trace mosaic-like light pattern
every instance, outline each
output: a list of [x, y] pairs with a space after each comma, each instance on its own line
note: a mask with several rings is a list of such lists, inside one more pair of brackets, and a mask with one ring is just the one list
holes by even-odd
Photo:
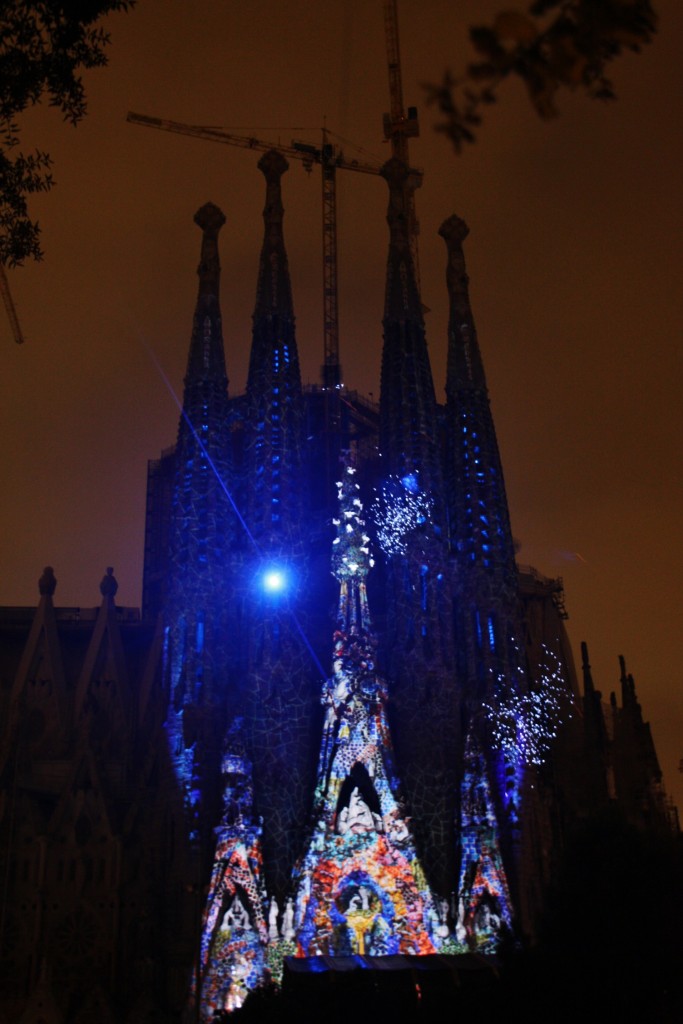
[[460, 946], [479, 952], [494, 952], [504, 937], [512, 934], [512, 912], [506, 877], [500, 852], [499, 831], [487, 774], [486, 763], [472, 729], [466, 743], [463, 780], [461, 790], [461, 867], [458, 890], [458, 903], [456, 915], [456, 940]]
[[262, 983], [267, 974], [265, 952], [268, 936], [264, 913], [265, 897], [261, 882], [260, 826], [252, 823], [252, 799], [251, 766], [244, 754], [241, 742], [241, 721], [237, 720], [229, 735], [223, 760], [224, 794], [223, 818], [218, 829], [213, 871], [202, 925], [199, 985], [195, 978], [194, 992], [200, 991], [200, 1020], [208, 1022], [221, 1013], [239, 1009], [250, 992]]
[[[261, 883], [260, 827], [251, 822], [251, 769], [241, 748], [239, 721], [230, 733], [223, 762], [225, 782], [224, 810], [202, 932], [199, 988], [201, 1021], [240, 1008], [249, 993], [266, 979], [280, 981], [284, 956], [428, 954], [436, 952], [492, 951], [511, 927], [510, 906], [485, 762], [472, 735], [468, 741], [461, 798], [462, 855], [457, 905], [434, 899], [419, 861], [401, 800], [386, 712], [387, 688], [376, 669], [376, 644], [367, 601], [366, 578], [373, 564], [354, 467], [348, 465], [338, 486], [339, 514], [331, 564], [340, 590], [332, 675], [323, 686], [322, 701], [326, 709], [316, 785], [313, 835], [295, 873], [293, 894], [281, 908], [273, 897], [267, 904]], [[413, 499], [419, 491], [415, 477], [397, 483]], [[456, 925], [452, 936], [448, 918]]]
[[327, 709], [319, 765], [315, 830], [307, 852], [298, 869], [295, 921], [298, 955], [395, 954], [424, 954], [436, 951], [438, 940], [432, 933], [437, 915], [413, 845], [404, 811], [396, 796], [397, 784], [392, 761], [392, 748], [385, 710], [387, 694], [375, 666], [375, 641], [371, 628], [364, 582], [371, 560], [353, 468], [347, 467], [339, 489], [340, 511], [333, 563], [340, 584], [339, 629], [335, 632], [333, 674], [324, 687], [322, 700]]

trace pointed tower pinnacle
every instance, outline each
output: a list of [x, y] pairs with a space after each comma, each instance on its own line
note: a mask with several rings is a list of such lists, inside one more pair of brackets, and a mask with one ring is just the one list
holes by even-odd
[[270, 150], [260, 159], [258, 166], [265, 178], [267, 186], [265, 207], [263, 213], [265, 232], [260, 261], [254, 321], [263, 316], [277, 315], [284, 318], [293, 318], [293, 307], [287, 257], [284, 244], [283, 225], [284, 210], [281, 193], [281, 177], [290, 167], [283, 155], [275, 150]]
[[516, 587], [516, 566], [502, 468], [475, 325], [471, 310], [462, 244], [469, 232], [466, 223], [455, 215], [443, 222], [439, 232], [446, 242], [448, 255], [447, 278], [450, 306], [447, 378], [447, 405], [451, 448], [447, 483], [451, 516], [452, 541], [458, 566], [477, 590], [489, 589], [492, 595], [503, 583], [512, 593]]
[[390, 196], [387, 218], [390, 231], [390, 245], [385, 295], [385, 318], [399, 321], [408, 320], [423, 324], [422, 310], [410, 244], [410, 200], [415, 190], [416, 185], [407, 166], [395, 157], [385, 163], [380, 172], [388, 183]]
[[596, 690], [593, 679], [587, 643], [582, 640], [581, 645], [582, 671], [584, 684], [582, 728], [582, 751], [573, 776], [579, 779], [584, 788], [583, 798], [585, 806], [600, 810], [606, 807], [608, 802], [608, 788], [614, 789], [614, 772], [609, 753], [609, 743], [600, 691]]
[[289, 272], [283, 232], [283, 207], [281, 195], [281, 178], [289, 164], [278, 151], [270, 151], [261, 158], [258, 165], [266, 180], [266, 201], [264, 211], [264, 238], [260, 259], [247, 390], [248, 420], [248, 448], [250, 489], [248, 497], [249, 525], [258, 543], [269, 547], [300, 527], [301, 489], [301, 436], [302, 426], [301, 385]]
[[520, 906], [524, 887], [520, 868], [522, 847], [520, 810], [525, 780], [525, 764], [517, 710], [527, 686], [516, 565], [501, 463], [470, 303], [462, 244], [468, 233], [465, 222], [453, 215], [439, 228], [448, 250], [447, 281], [450, 303], [447, 381], [447, 490], [452, 549], [456, 565], [453, 575], [457, 668], [463, 710], [470, 723], [466, 729], [486, 763], [485, 771], [500, 829], [500, 846], [509, 881]]
[[388, 222], [390, 235], [387, 268], [380, 408], [380, 450], [384, 474], [373, 510], [379, 544], [386, 558], [387, 626], [383, 650], [396, 714], [394, 735], [409, 809], [416, 823], [416, 837], [430, 836], [419, 851], [431, 884], [442, 896], [451, 891], [455, 872], [453, 853], [459, 730], [453, 645], [449, 565], [447, 557], [445, 498], [442, 475], [438, 414], [419, 295], [409, 243], [409, 196], [415, 184], [406, 166], [393, 158], [381, 169], [389, 187]]
[[441, 224], [439, 233], [446, 241], [448, 252], [447, 285], [450, 302], [449, 343], [449, 354], [446, 391], [448, 396], [457, 396], [457, 392], [464, 387], [486, 390], [486, 382], [469, 297], [469, 279], [466, 269], [462, 244], [469, 234], [469, 228], [461, 218], [453, 215]]
[[39, 580], [38, 586], [41, 597], [46, 596], [53, 597], [57, 586], [57, 581], [52, 566], [46, 566]]
[[588, 648], [586, 642], [582, 640], [581, 645], [582, 667], [584, 686], [584, 696], [587, 701], [596, 693], [592, 677], [591, 667], [589, 661]]
[[[437, 441], [436, 401], [425, 336], [423, 316], [410, 247], [408, 225], [409, 207], [408, 198], [414, 188], [408, 168], [393, 157], [380, 170], [389, 187], [389, 202], [387, 214], [390, 236], [386, 278], [380, 412], [380, 447], [388, 472], [396, 474], [418, 473], [421, 487], [432, 492], [442, 490]], [[441, 497], [439, 493], [432, 496], [439, 502]]]
[[[200, 260], [197, 270], [199, 280], [198, 295], [194, 319], [193, 332], [188, 361], [185, 383], [186, 388], [212, 377], [227, 389], [228, 382], [226, 377], [219, 301], [220, 267], [218, 248], [218, 235], [225, 222], [225, 216], [217, 206], [209, 202], [199, 209], [193, 219], [202, 231], [202, 239]], [[186, 404], [188, 396], [186, 391]]]
[[219, 299], [218, 232], [226, 219], [218, 208], [209, 202], [193, 218], [202, 231], [198, 297], [195, 309], [175, 455], [175, 471], [170, 528], [170, 575], [165, 617], [168, 634], [166, 665], [171, 701], [168, 724], [173, 754], [195, 825], [208, 830], [214, 823], [210, 805], [219, 795], [206, 799], [207, 790], [217, 790], [216, 770], [225, 723], [231, 709], [231, 689], [228, 683], [228, 602], [224, 600], [230, 553], [235, 530], [233, 513], [226, 493], [232, 486], [229, 458], [229, 407]]
[[260, 259], [246, 399], [245, 465], [247, 521], [257, 552], [256, 566], [251, 551], [244, 561], [247, 626], [240, 646], [245, 653], [248, 700], [248, 731], [254, 758], [254, 779], [257, 805], [264, 820], [263, 846], [265, 876], [270, 893], [282, 907], [306, 826], [312, 767], [310, 760], [310, 734], [314, 712], [314, 666], [306, 642], [307, 558], [302, 456], [303, 408], [290, 279], [283, 233], [283, 210], [280, 182], [288, 163], [277, 151], [270, 151], [258, 163], [266, 181], [263, 244]]

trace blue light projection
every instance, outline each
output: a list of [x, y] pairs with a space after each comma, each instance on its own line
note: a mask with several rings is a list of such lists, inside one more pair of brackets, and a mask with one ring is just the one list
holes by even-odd
[[486, 428], [490, 414], [485, 396], [481, 401], [486, 403], [485, 409], [461, 409], [458, 415], [460, 438], [460, 459], [459, 488], [464, 499], [459, 502], [464, 520], [460, 525], [460, 547], [468, 562], [489, 568], [508, 558], [509, 527], [502, 475], [493, 428]]
[[434, 504], [432, 497], [420, 489], [417, 474], [411, 473], [400, 478], [392, 475], [382, 486], [370, 510], [370, 514], [376, 529], [378, 542], [385, 555], [406, 555], [410, 538], [430, 522]]

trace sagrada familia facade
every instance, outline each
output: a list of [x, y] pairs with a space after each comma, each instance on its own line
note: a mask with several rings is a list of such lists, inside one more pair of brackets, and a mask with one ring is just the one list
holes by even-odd
[[410, 176], [395, 157], [381, 170], [390, 191], [380, 406], [343, 387], [301, 388], [280, 186], [287, 162], [274, 150], [258, 163], [267, 185], [247, 393], [229, 396], [220, 307], [218, 237], [226, 218], [210, 203], [194, 216], [202, 235], [199, 280], [177, 443], [149, 467], [142, 611], [117, 606], [114, 570], [103, 575], [99, 609], [62, 608], [55, 602], [56, 574], [47, 567], [40, 578], [38, 609], [0, 609], [0, 874], [2, 881], [0, 1022], [83, 1024], [88, 1021], [214, 1020], [243, 1006], [253, 991], [279, 984], [290, 959], [463, 956], [534, 942], [568, 837], [581, 822], [612, 810], [636, 828], [665, 832], [677, 827], [662, 788], [654, 744], [622, 660], [620, 699], [603, 703], [582, 648], [583, 685], [579, 686], [566, 634], [562, 584], [516, 564], [502, 469], [468, 290], [463, 247], [469, 229], [454, 215], [442, 224], [450, 311], [445, 405], [436, 400], [409, 237]]

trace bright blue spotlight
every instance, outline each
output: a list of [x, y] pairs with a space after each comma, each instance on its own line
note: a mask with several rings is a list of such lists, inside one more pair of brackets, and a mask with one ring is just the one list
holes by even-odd
[[264, 589], [269, 593], [274, 594], [280, 593], [285, 589], [287, 581], [285, 573], [282, 570], [273, 568], [266, 571], [263, 576], [262, 580]]

